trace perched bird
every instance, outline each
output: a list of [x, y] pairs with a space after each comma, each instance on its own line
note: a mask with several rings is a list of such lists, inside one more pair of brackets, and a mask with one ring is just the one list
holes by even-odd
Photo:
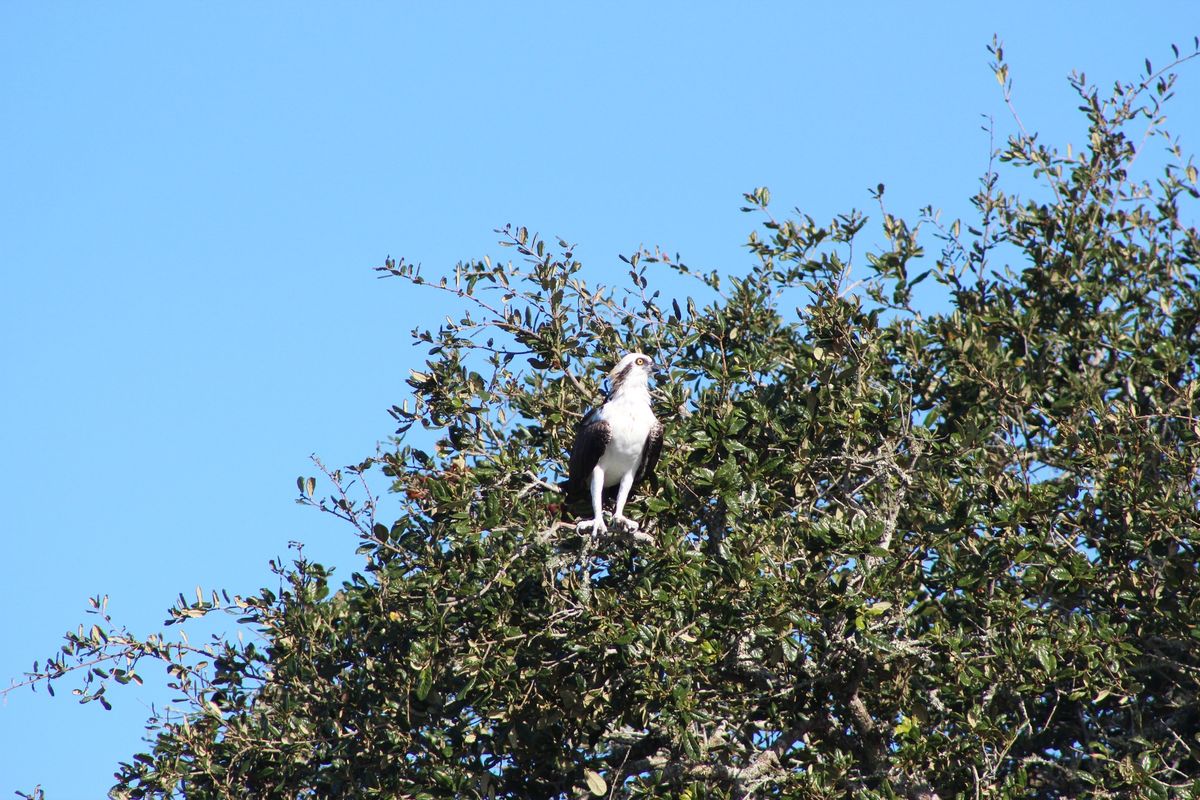
[[596, 534], [607, 531], [603, 516], [604, 503], [615, 498], [613, 522], [631, 531], [636, 530], [637, 524], [622, 514], [632, 488], [651, 474], [659, 458], [663, 440], [663, 426], [652, 413], [648, 381], [657, 368], [649, 356], [641, 353], [630, 353], [623, 357], [609, 373], [610, 389], [604, 404], [590, 411], [580, 423], [570, 456], [566, 503], [570, 505], [586, 496], [590, 496], [593, 519], [579, 521], [578, 527], [592, 526]]

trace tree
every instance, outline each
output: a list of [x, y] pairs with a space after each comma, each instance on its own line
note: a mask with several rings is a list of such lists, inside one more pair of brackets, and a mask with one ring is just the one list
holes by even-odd
[[[173, 622], [230, 611], [258, 637], [199, 647], [117, 628], [95, 598], [100, 624], [68, 634], [65, 649], [29, 675], [38, 684], [82, 674], [81, 699], [107, 705], [107, 685], [135, 681], [141, 660], [162, 660], [191, 705], [181, 715], [155, 718], [148, 749], [121, 765], [114, 798], [557, 797], [958, 797], [1172, 796], [1200, 793], [1200, 505], [1200, 419], [1195, 388], [1200, 362], [1200, 238], [1181, 209], [1198, 194], [1196, 169], [1161, 125], [1180, 55], [1173, 62], [1105, 95], [1073, 75], [1087, 123], [1087, 145], [1061, 153], [1021, 130], [1009, 138], [973, 200], [974, 220], [946, 225], [928, 208], [915, 225], [886, 211], [882, 184], [874, 193], [884, 248], [865, 248], [868, 217], [853, 211], [822, 225], [804, 214], [774, 218], [765, 188], [746, 194], [747, 208], [766, 220], [747, 242], [758, 263], [740, 278], [700, 272], [659, 251], [632, 254], [625, 288], [589, 286], [568, 243], [550, 244], [520, 226], [501, 232], [518, 263], [466, 262], [434, 281], [401, 259], [379, 268], [420, 290], [453, 292], [463, 316], [415, 336], [430, 358], [410, 379], [414, 401], [391, 409], [399, 425], [394, 445], [357, 465], [298, 480], [300, 500], [347, 522], [361, 542], [362, 569], [337, 587], [327, 569], [302, 557], [276, 567], [283, 591], [179, 599]], [[658, 390], [659, 414], [669, 428], [656, 485], [633, 501], [655, 544], [581, 532], [562, 519], [557, 485], [577, 420], [600, 397], [602, 367], [636, 348], [671, 366]], [[652, 286], [665, 270], [695, 281], [697, 297], [667, 302]], [[919, 310], [913, 296], [940, 285], [946, 311]], [[1167, 154], [1153, 182], [1137, 177], [1159, 141]], [[993, 69], [1009, 97], [1008, 67], [996, 42]], [[382, 475], [391, 485], [386, 499], [367, 488]]]

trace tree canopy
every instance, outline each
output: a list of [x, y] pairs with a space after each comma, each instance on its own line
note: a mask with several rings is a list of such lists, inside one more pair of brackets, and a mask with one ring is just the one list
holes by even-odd
[[[253, 634], [202, 645], [124, 630], [94, 598], [97, 625], [69, 633], [62, 652], [35, 666], [28, 680], [49, 685], [78, 676], [80, 699], [107, 705], [109, 684], [136, 681], [143, 661], [164, 661], [184, 705], [153, 720], [147, 749], [119, 766], [114, 798], [721, 798], [1174, 796], [1200, 793], [1200, 408], [1200, 238], [1192, 223], [1198, 171], [1165, 129], [1163, 106], [1173, 92], [1175, 63], [1104, 92], [1073, 75], [1088, 134], [1081, 147], [1059, 150], [1020, 129], [998, 148], [965, 221], [945, 222], [930, 208], [911, 221], [888, 212], [882, 184], [872, 194], [878, 208], [818, 221], [800, 211], [775, 217], [766, 188], [746, 194], [746, 210], [762, 218], [747, 244], [754, 263], [741, 275], [696, 270], [658, 250], [628, 255], [620, 285], [590, 284], [570, 245], [509, 226], [501, 232], [514, 261], [470, 260], [432, 279], [401, 259], [379, 268], [417, 291], [451, 292], [462, 310], [437, 330], [413, 332], [428, 364], [409, 378], [413, 398], [391, 409], [399, 427], [393, 442], [359, 464], [299, 479], [300, 501], [343, 519], [360, 541], [361, 568], [342, 582], [302, 555], [275, 567], [281, 590], [179, 598], [171, 622], [229, 611]], [[600, 397], [604, 370], [628, 350], [645, 351], [670, 368], [655, 388], [656, 411], [668, 428], [657, 480], [630, 503], [654, 543], [583, 533], [561, 519], [559, 482], [577, 421]], [[695, 283], [693, 297], [663, 297], [665, 274]], [[997, 42], [993, 68], [1008, 97], [1009, 71]]]

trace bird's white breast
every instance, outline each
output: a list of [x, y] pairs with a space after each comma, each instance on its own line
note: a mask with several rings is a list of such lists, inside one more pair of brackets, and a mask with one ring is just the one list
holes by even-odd
[[601, 408], [600, 417], [609, 427], [609, 439], [598, 465], [604, 472], [604, 486], [612, 486], [619, 482], [624, 474], [637, 469], [649, 433], [656, 420], [646, 398], [634, 397], [614, 399]]

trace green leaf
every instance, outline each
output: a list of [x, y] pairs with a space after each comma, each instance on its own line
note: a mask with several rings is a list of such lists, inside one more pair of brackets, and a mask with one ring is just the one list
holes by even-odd
[[429, 694], [433, 683], [431, 670], [427, 667], [420, 669], [418, 674], [418, 678], [415, 690], [415, 695], [418, 700], [424, 701]]
[[588, 790], [595, 796], [602, 796], [606, 794], [608, 789], [607, 784], [604, 778], [596, 772], [590, 769], [586, 769], [584, 773]]
[[1057, 669], [1057, 660], [1053, 652], [1051, 643], [1047, 640], [1041, 639], [1033, 642], [1031, 647], [1032, 651], [1040, 664], [1047, 672], [1052, 673]]

